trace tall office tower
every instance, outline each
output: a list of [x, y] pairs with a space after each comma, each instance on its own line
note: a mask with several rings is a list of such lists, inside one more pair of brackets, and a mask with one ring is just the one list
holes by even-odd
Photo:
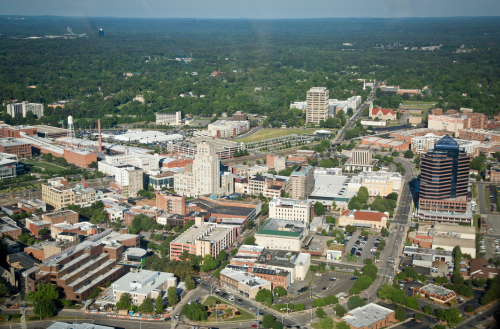
[[215, 152], [215, 147], [211, 144], [204, 142], [197, 144], [197, 151], [193, 163], [190, 167], [186, 167], [186, 171], [174, 174], [174, 184], [176, 192], [180, 195], [192, 197], [197, 197], [201, 195], [212, 194], [216, 194], [217, 195], [221, 193], [220, 159]]
[[321, 120], [326, 121], [329, 116], [329, 93], [328, 89], [321, 87], [312, 87], [307, 93], [307, 102], [306, 119], [306, 123], [314, 123], [315, 125], [319, 125]]
[[196, 195], [210, 194], [218, 194], [220, 189], [220, 160], [218, 156], [215, 152], [215, 147], [212, 145], [204, 142], [197, 145], [197, 153], [193, 162], [193, 177], [195, 185]]
[[100, 28], [99, 31], [99, 36], [104, 36], [104, 32], [102, 28]]
[[469, 167], [471, 159], [452, 137], [446, 134], [435, 146], [433, 151], [428, 152], [422, 156], [421, 165], [419, 202], [420, 210], [437, 211], [462, 212], [467, 212], [467, 199], [468, 189]]

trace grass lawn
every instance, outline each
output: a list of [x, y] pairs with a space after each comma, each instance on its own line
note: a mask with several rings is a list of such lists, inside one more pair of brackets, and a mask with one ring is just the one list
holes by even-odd
[[478, 231], [479, 233], [479, 220], [481, 216], [480, 214], [474, 214], [473, 217], [473, 223], [477, 233]]
[[310, 326], [314, 329], [321, 329], [320, 324], [319, 322], [315, 323], [311, 323], [311, 324]]
[[22, 161], [26, 164], [29, 164], [38, 167], [46, 168], [47, 169], [55, 172], [59, 172], [65, 170], [64, 168], [50, 164], [41, 162], [34, 160], [25, 160], [27, 161]]
[[308, 129], [296, 128], [286, 129], [276, 128], [274, 129], [265, 129], [261, 130], [254, 134], [248, 137], [240, 139], [237, 139], [234, 141], [247, 143], [259, 141], [273, 138], [285, 136], [293, 134], [311, 134], [321, 128], [315, 129]]
[[[220, 301], [221, 304], [231, 305], [236, 307], [241, 314], [241, 316], [233, 318], [228, 319], [228, 321], [239, 320], [250, 320], [255, 319], [255, 316], [247, 311], [243, 309], [238, 307], [233, 303], [229, 303], [224, 300], [218, 298], [213, 296], [209, 296], [202, 304], [207, 306], [210, 305], [215, 304], [216, 301]], [[208, 321], [212, 321], [211, 319]]]
[[403, 101], [403, 102], [400, 106], [400, 108], [407, 108], [424, 109], [428, 109], [432, 107], [436, 104], [436, 102], [432, 102], [416, 101]]
[[486, 211], [488, 211], [489, 212], [491, 208], [490, 208], [489, 189], [490, 188], [484, 188], [484, 195]]

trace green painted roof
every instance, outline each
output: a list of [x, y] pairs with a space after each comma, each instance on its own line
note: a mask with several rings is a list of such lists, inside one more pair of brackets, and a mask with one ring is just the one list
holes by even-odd
[[279, 236], [298, 237], [302, 234], [298, 232], [283, 231], [273, 230], [267, 230], [266, 227], [269, 222], [272, 219], [268, 219], [268, 220], [264, 225], [257, 233], [257, 234], [274, 235]]

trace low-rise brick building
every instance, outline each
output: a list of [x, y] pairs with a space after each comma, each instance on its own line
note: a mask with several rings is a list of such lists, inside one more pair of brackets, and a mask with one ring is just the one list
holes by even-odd
[[58, 211], [50, 213], [44, 214], [42, 215], [42, 219], [45, 221], [49, 222], [52, 224], [57, 224], [65, 222], [68, 223], [78, 223], [79, 221], [79, 216], [77, 212], [70, 210], [61, 210], [63, 211]]
[[356, 308], [352, 310], [348, 311], [342, 319], [344, 321], [349, 325], [351, 329], [377, 329], [390, 326], [397, 321], [395, 317], [395, 311], [391, 309], [375, 304], [371, 303], [364, 306]]
[[22, 157], [31, 156], [32, 152], [32, 148], [30, 144], [23, 141], [19, 139], [8, 137], [10, 138], [6, 138], [0, 139], [0, 153], [14, 154]]

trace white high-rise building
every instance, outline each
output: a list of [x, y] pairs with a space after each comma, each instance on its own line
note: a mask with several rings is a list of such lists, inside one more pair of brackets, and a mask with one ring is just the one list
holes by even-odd
[[181, 117], [181, 111], [177, 111], [176, 113], [156, 113], [156, 122], [157, 126], [158, 124], [174, 126], [182, 125], [183, 121]]
[[24, 101], [20, 103], [7, 104], [7, 113], [14, 117], [17, 113], [21, 113], [23, 117], [26, 117], [26, 112], [31, 112], [39, 118], [43, 116], [44, 110], [44, 106], [43, 104], [35, 103], [29, 103], [28, 101]]
[[307, 104], [306, 119], [306, 123], [314, 123], [315, 125], [319, 125], [321, 120], [326, 121], [329, 116], [329, 90], [323, 87], [312, 87], [307, 93]]
[[216, 153], [213, 145], [203, 142], [198, 144], [197, 145], [197, 151], [193, 163], [190, 167], [190, 169], [182, 173], [178, 173], [174, 175], [174, 187], [177, 194], [192, 197], [197, 197], [201, 195], [212, 194], [220, 195], [221, 191], [220, 164], [220, 159]]
[[311, 216], [311, 202], [306, 200], [300, 200], [284, 198], [273, 198], [269, 203], [269, 218], [276, 218], [301, 221], [305, 223], [309, 223]]

